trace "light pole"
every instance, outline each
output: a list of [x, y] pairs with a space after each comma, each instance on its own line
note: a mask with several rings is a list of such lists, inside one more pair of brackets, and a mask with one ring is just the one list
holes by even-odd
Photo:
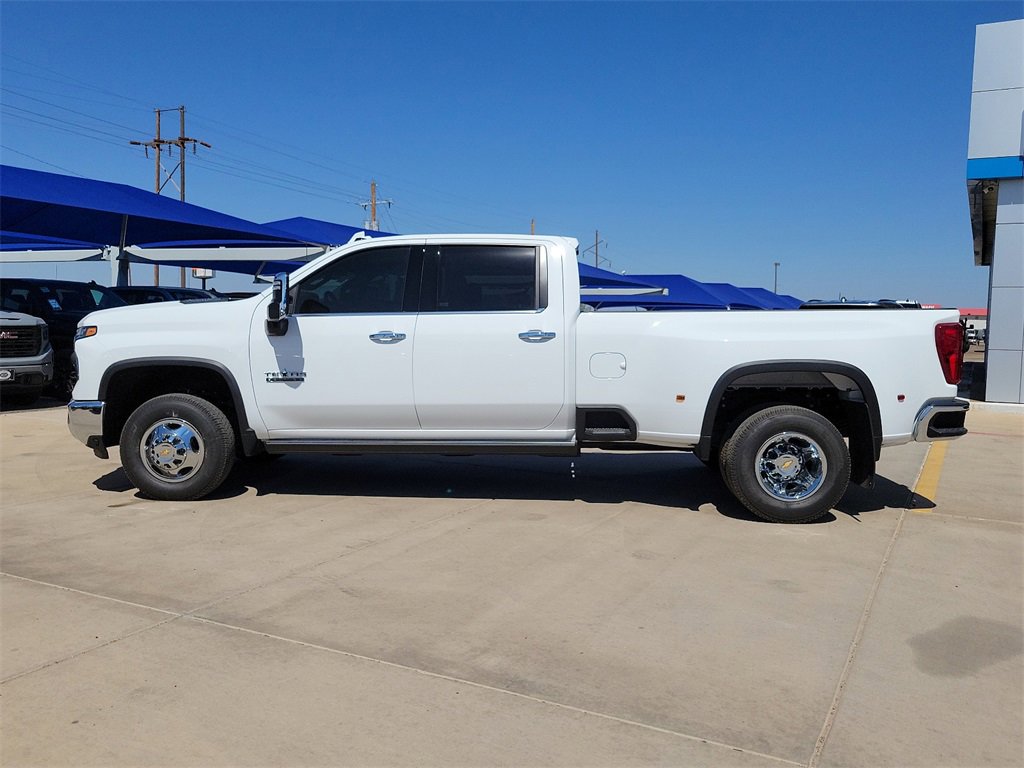
[[778, 270], [781, 262], [776, 261], [773, 262], [774, 266], [774, 293], [778, 295]]

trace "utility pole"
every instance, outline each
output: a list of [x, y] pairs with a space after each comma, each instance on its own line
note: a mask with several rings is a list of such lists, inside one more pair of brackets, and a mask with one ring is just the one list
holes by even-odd
[[[370, 200], [359, 204], [366, 211], [368, 207], [370, 211], [370, 219], [364, 222], [364, 227], [369, 230], [374, 231], [379, 231], [379, 227], [377, 217], [377, 198], [376, 183], [374, 179], [371, 182], [371, 189]], [[390, 208], [394, 200], [389, 199], [385, 199], [379, 202], [386, 205]]]
[[608, 245], [607, 241], [601, 240], [599, 236], [599, 231], [595, 230], [595, 240], [594, 244], [584, 249], [577, 255], [579, 259], [583, 259], [587, 253], [593, 250], [594, 252], [594, 263], [595, 267], [600, 267], [600, 262], [603, 260], [610, 266], [611, 263], [608, 259], [602, 259], [599, 254], [599, 247], [601, 243]]
[[[198, 144], [211, 149], [209, 143], [185, 135], [185, 106], [180, 106], [174, 109], [155, 109], [156, 127], [154, 140], [145, 142], [133, 141], [129, 144], [145, 147], [147, 158], [149, 149], [154, 149], [155, 169], [155, 193], [159, 195], [168, 182], [178, 188], [180, 201], [185, 201], [185, 174], [186, 146], [190, 145], [195, 155]], [[164, 139], [161, 135], [161, 113], [178, 110], [180, 119], [179, 137], [173, 139]], [[169, 161], [172, 157], [172, 147], [177, 147], [179, 151], [178, 165], [169, 171], [164, 168], [162, 162], [162, 154], [166, 146]], [[180, 271], [180, 287], [186, 287], [186, 271], [183, 266]], [[154, 266], [154, 285], [159, 285], [159, 264]], [[173, 182], [176, 170], [179, 174], [179, 183]], [[162, 175], [167, 176], [162, 181]]]
[[781, 262], [776, 261], [773, 262], [774, 266], [774, 292], [777, 296], [778, 292], [778, 270]]
[[530, 232], [531, 236], [535, 234], [535, 219], [531, 218]]

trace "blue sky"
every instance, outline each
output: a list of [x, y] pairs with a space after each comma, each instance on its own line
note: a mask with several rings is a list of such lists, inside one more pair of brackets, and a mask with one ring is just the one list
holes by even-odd
[[[779, 261], [779, 291], [807, 298], [888, 296], [963, 306], [985, 306], [988, 273], [973, 264], [965, 175], [975, 24], [1021, 18], [1021, 3], [448, 3], [216, 2], [192, 3], [0, 2], [0, 159], [2, 163], [153, 187], [153, 163], [127, 141], [152, 138], [155, 107], [188, 107], [187, 133], [214, 145], [188, 160], [188, 201], [260, 222], [300, 215], [360, 225], [371, 178], [394, 206], [381, 216], [383, 228], [405, 233], [467, 231], [528, 232], [533, 217], [539, 232], [574, 236], [590, 246], [598, 229], [614, 271], [683, 273], [700, 280], [772, 287], [773, 262]], [[77, 277], [70, 268], [39, 265], [38, 275]]]

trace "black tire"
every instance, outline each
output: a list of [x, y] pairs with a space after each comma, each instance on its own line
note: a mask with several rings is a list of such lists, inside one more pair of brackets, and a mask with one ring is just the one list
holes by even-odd
[[730, 492], [735, 496], [736, 492], [732, 487], [727, 468], [730, 460], [733, 443], [731, 436], [720, 447], [718, 455], [718, 469], [723, 481]]
[[156, 500], [181, 501], [203, 498], [220, 486], [231, 470], [235, 455], [235, 436], [230, 421], [219, 408], [202, 398], [183, 394], [171, 394], [156, 397], [140, 405], [129, 417], [122, 431], [120, 445], [122, 465], [129, 479], [143, 495]]
[[53, 378], [46, 389], [46, 393], [56, 399], [67, 402], [72, 398], [72, 394], [76, 381], [76, 377], [73, 369], [67, 365], [55, 365], [54, 374]]
[[722, 470], [726, 485], [746, 508], [762, 519], [782, 523], [807, 523], [823, 517], [844, 495], [849, 481], [851, 456], [841, 434], [831, 422], [816, 412], [803, 408], [785, 405], [767, 408], [752, 415], [741, 424], [721, 450]]

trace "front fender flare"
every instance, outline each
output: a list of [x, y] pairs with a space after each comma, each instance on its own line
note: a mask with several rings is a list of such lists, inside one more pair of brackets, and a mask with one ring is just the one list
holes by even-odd
[[234, 375], [228, 367], [218, 361], [208, 359], [179, 356], [156, 356], [124, 360], [113, 364], [104, 371], [98, 387], [98, 400], [106, 402], [108, 388], [115, 375], [124, 371], [137, 368], [148, 368], [162, 366], [205, 369], [215, 373], [223, 379], [231, 396], [243, 451], [248, 456], [260, 451], [260, 442], [249, 424], [242, 394]]

